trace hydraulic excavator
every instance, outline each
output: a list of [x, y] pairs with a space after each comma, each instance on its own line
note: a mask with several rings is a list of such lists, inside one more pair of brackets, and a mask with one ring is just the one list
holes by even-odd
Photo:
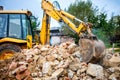
[[[80, 38], [79, 42], [81, 55], [82, 57], [82, 61], [84, 62], [88, 62], [92, 59], [94, 58], [98, 59], [102, 58], [105, 47], [103, 42], [96, 37], [92, 32], [91, 29], [92, 29], [92, 25], [90, 23], [86, 23], [72, 15], [66, 12], [61, 9], [59, 4], [56, 0], [53, 4], [49, 1], [47, 0], [42, 0], [42, 7], [43, 11], [42, 26], [40, 32], [40, 44], [44, 45], [49, 43], [50, 41], [50, 18], [52, 18], [56, 20], [57, 21], [66, 23], [69, 27], [73, 31], [78, 34]], [[30, 18], [32, 14], [30, 11], [22, 11], [24, 10], [16, 11], [10, 11], [0, 10], [0, 46], [0, 60], [7, 59], [13, 56], [15, 52], [20, 52], [21, 49], [27, 48], [31, 48], [33, 43], [33, 37]], [[79, 26], [76, 26], [72, 21], [71, 23], [70, 19], [78, 21], [80, 23]], [[56, 5], [58, 6], [55, 6]]]
[[[49, 41], [50, 37], [49, 39], [50, 33], [50, 18], [52, 18], [58, 21], [58, 22], [62, 22], [66, 23], [73, 32], [77, 33], [78, 36], [79, 34], [80, 40], [79, 39], [80, 52], [82, 57], [82, 61], [84, 62], [88, 62], [92, 60], [93, 58], [93, 61], [101, 59], [104, 55], [104, 51], [105, 47], [104, 43], [100, 40], [93, 34], [91, 30], [92, 28], [92, 24], [90, 23], [86, 23], [72, 15], [66, 12], [61, 9], [59, 3], [56, 1], [53, 2], [53, 4], [47, 0], [42, 0], [42, 8], [44, 12], [44, 13], [42, 21], [42, 26], [40, 34], [40, 40], [42, 44], [44, 44], [49, 43], [50, 39]], [[80, 23], [79, 26], [76, 26], [73, 22], [72, 23], [70, 19], [77, 21]]]

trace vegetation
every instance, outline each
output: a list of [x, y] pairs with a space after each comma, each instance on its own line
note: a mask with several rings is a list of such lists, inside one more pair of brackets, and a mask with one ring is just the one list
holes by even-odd
[[[109, 21], [107, 18], [107, 14], [104, 12], [100, 12], [98, 8], [97, 7], [93, 7], [93, 5], [91, 1], [90, 0], [84, 1], [80, 0], [76, 0], [75, 2], [70, 5], [66, 11], [80, 19], [84, 21], [85, 22], [89, 22], [93, 23], [93, 33], [101, 39], [107, 44], [105, 45], [109, 44], [110, 41], [109, 41], [111, 37], [115, 36], [116, 34], [119, 35], [120, 35], [120, 18], [119, 14], [118, 16], [112, 16]], [[69, 30], [68, 29], [67, 27], [63, 27], [63, 34], [64, 32], [66, 33], [75, 38], [76, 38], [76, 42], [78, 41], [79, 37]], [[76, 25], [77, 27], [79, 24], [80, 23], [73, 21]], [[62, 26], [68, 26], [64, 24], [63, 24]]]
[[33, 30], [37, 30], [38, 26], [39, 28], [40, 22], [38, 21], [38, 17], [32, 16], [31, 19], [32, 28]]
[[38, 41], [38, 35], [39, 35], [37, 31], [39, 26], [40, 26], [40, 22], [39, 21], [37, 16], [37, 18], [34, 16], [32, 16], [31, 19], [31, 21], [33, 33], [34, 38], [32, 38], [36, 41]]

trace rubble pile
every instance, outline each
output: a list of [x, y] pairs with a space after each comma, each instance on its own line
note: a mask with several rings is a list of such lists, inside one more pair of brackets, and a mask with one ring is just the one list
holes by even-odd
[[34, 48], [27, 50], [26, 49], [24, 50], [20, 53], [16, 53], [16, 55], [12, 58], [8, 60], [0, 61], [0, 80], [120, 80], [120, 58], [119, 54], [113, 54], [110, 52], [106, 52], [106, 54], [102, 62], [102, 64], [97, 64], [89, 63], [87, 64], [81, 61], [82, 58], [80, 54], [79, 47], [75, 44], [70, 42], [66, 42], [64, 43], [63, 43], [58, 46], [54, 46], [44, 45], [46, 46], [38, 45], [34, 46]]

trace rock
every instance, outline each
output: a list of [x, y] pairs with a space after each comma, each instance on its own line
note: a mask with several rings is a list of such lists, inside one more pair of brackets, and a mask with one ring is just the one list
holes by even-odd
[[37, 78], [39, 77], [35, 78], [32, 78], [32, 80], [41, 80], [41, 78]]
[[41, 49], [42, 45], [36, 45], [32, 48], [35, 49]]
[[78, 78], [81, 74], [81, 70], [79, 68], [76, 73], [76, 76], [78, 76]]
[[68, 77], [64, 77], [63, 80], [72, 80]]
[[47, 55], [46, 58], [48, 61], [54, 61], [55, 59], [56, 58], [52, 55]]
[[109, 71], [113, 73], [114, 71], [115, 73], [115, 69], [113, 68], [108, 68]]
[[39, 56], [39, 57], [37, 61], [36, 60], [36, 64], [39, 64], [42, 68], [43, 66], [42, 65], [46, 62], [46, 58], [40, 55]]
[[35, 72], [33, 73], [31, 73], [32, 78], [33, 77], [37, 77], [39, 75]]
[[69, 78], [73, 78], [74, 72], [72, 70], [68, 70], [68, 76]]
[[59, 65], [59, 61], [57, 60], [53, 60], [55, 61], [51, 62], [51, 66], [55, 67], [55, 66]]
[[16, 62], [12, 62], [9, 67], [9, 70], [13, 70], [13, 69], [17, 68], [17, 63]]
[[113, 55], [109, 61], [112, 62], [116, 63], [120, 63], [120, 56], [117, 52], [116, 54], [113, 54]]
[[24, 61], [25, 62], [22, 61], [20, 62], [18, 62], [18, 67], [19, 65], [23, 65], [27, 66], [28, 64], [28, 63]]
[[70, 54], [74, 52], [77, 45], [75, 43], [71, 43], [68, 47], [69, 51]]
[[[85, 76], [84, 75], [83, 80], [98, 80], [100, 79], [96, 79], [89, 77], [91, 76]], [[102, 79], [101, 78], [101, 80], [102, 80]]]
[[58, 80], [58, 78], [56, 77], [52, 77], [47, 76], [43, 77], [37, 80]]
[[104, 58], [103, 59], [102, 65], [105, 66], [109, 66], [107, 67], [111, 66], [110, 62], [109, 61], [110, 58], [111, 60], [112, 54], [106, 54]]
[[67, 52], [63, 52], [62, 54], [62, 58], [66, 59], [67, 58], [71, 55]]
[[50, 49], [48, 48], [44, 46], [44, 47], [41, 48], [41, 51], [48, 51]]
[[112, 80], [117, 80], [116, 76], [117, 77], [120, 75], [117, 75], [113, 73], [113, 74], [109, 76], [109, 79]]
[[40, 53], [40, 50], [36, 48], [36, 49], [33, 50], [33, 53], [37, 55]]
[[62, 73], [64, 70], [63, 68], [59, 68], [61, 69], [58, 69], [54, 72], [52, 73], [52, 77], [59, 77]]
[[120, 56], [117, 52], [117, 54], [113, 54], [111, 58], [110, 57], [109, 62], [112, 67], [119, 66], [120, 64]]
[[42, 69], [42, 73], [45, 74], [51, 74], [51, 70], [52, 71], [50, 62], [46, 62], [44, 63], [43, 64]]
[[92, 76], [97, 78], [98, 79], [103, 79], [104, 78], [103, 74], [104, 75], [103, 71], [103, 67], [99, 65], [95, 64], [93, 64], [89, 63], [88, 65], [87, 74], [91, 75]]
[[55, 67], [55, 69], [62, 68], [67, 68], [68, 67], [70, 62], [68, 61], [70, 60], [65, 60], [67, 61], [62, 61], [58, 64], [59, 65]]
[[23, 65], [19, 67], [12, 71], [12, 74], [14, 74], [22, 72], [28, 69], [27, 68], [25, 65]]
[[103, 65], [105, 66], [112, 67], [116, 67], [120, 65], [120, 56], [117, 52], [116, 54], [106, 54], [103, 60]]
[[38, 77], [42, 77], [43, 76], [42, 72], [39, 72], [38, 75]]
[[69, 69], [73, 70], [71, 71], [76, 71], [81, 68], [81, 67], [80, 63], [72, 63], [69, 65]]
[[80, 55], [80, 51], [77, 51], [73, 53], [72, 56], [80, 58], [83, 56]]
[[79, 79], [75, 74], [72, 79], [73, 80], [79, 80]]
[[32, 78], [31, 78], [29, 70], [25, 70], [27, 71], [24, 71], [24, 73], [17, 73], [16, 78], [18, 80], [24, 80], [22, 79], [28, 80], [32, 80]]
[[85, 66], [81, 66], [80, 72], [83, 73], [87, 70], [87, 67]]

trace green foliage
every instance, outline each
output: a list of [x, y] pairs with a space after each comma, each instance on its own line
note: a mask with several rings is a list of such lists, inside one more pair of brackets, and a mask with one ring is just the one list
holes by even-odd
[[38, 17], [32, 16], [31, 18], [32, 30], [37, 30], [38, 26], [39, 28], [40, 22], [38, 21]]
[[36, 31], [40, 24], [39, 19], [38, 21], [38, 17], [36, 18], [35, 16], [31, 16], [30, 18], [31, 20], [31, 24], [33, 33], [34, 39], [36, 34], [37, 34]]
[[[89, 0], [85, 1], [87, 2], [80, 0], [76, 0], [75, 3], [71, 4], [68, 9], [67, 12], [71, 14], [84, 21], [88, 22], [89, 20], [89, 18], [93, 18], [98, 10], [97, 8], [93, 8], [92, 6], [92, 2]], [[77, 25], [79, 25], [79, 23], [77, 22], [74, 23]]]

